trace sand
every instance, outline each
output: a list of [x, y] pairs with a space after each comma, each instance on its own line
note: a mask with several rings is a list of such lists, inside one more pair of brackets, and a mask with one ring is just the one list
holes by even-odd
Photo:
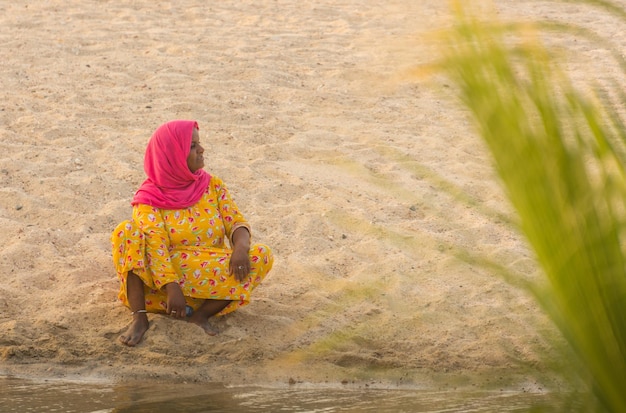
[[[548, 383], [556, 330], [531, 296], [505, 280], [488, 262], [497, 264], [516, 276], [541, 282], [542, 276], [528, 246], [514, 228], [516, 219], [466, 110], [455, 101], [454, 88], [443, 76], [409, 77], [410, 69], [432, 62], [444, 45], [431, 33], [450, 26], [450, 5], [440, 0], [203, 1], [183, 0], [177, 2], [54, 0], [35, 2], [0, 3], [0, 220], [2, 232], [0, 259], [0, 375], [115, 380], [141, 379], [274, 385], [463, 386], [543, 387]], [[130, 197], [143, 179], [143, 150], [155, 127], [170, 119], [194, 119], [199, 121], [208, 171], [224, 179], [253, 228], [254, 240], [272, 246], [276, 258], [274, 268], [247, 308], [213, 321], [221, 334], [211, 338], [194, 325], [150, 314], [151, 327], [140, 345], [129, 349], [116, 341], [132, 317], [117, 300], [118, 282], [112, 266], [109, 235], [118, 222], [131, 217]], [[498, 18], [531, 21], [549, 20], [586, 28], [611, 41], [620, 55], [626, 54], [623, 22], [600, 9], [552, 1], [502, 0], [495, 3]], [[606, 44], [590, 41], [578, 33], [547, 31], [545, 37], [576, 82], [606, 81], [620, 69]]]

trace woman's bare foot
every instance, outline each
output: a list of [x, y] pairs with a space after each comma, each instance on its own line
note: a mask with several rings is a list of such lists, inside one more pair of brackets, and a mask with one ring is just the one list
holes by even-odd
[[205, 333], [211, 336], [214, 336], [218, 334], [218, 331], [213, 327], [212, 327], [208, 321], [208, 319], [197, 313], [192, 314], [188, 320], [189, 322], [197, 325], [203, 329]]
[[133, 315], [134, 318], [132, 322], [125, 333], [119, 336], [119, 341], [124, 344], [128, 346], [132, 347], [136, 345], [142, 340], [143, 336], [148, 329], [149, 325], [148, 319], [145, 313], [137, 313]]
[[228, 306], [231, 301], [227, 300], [218, 300], [206, 299], [202, 304], [188, 319], [188, 321], [199, 326], [209, 335], [214, 336], [218, 334], [218, 331], [213, 327], [212, 327], [208, 321], [211, 317], [217, 314]]

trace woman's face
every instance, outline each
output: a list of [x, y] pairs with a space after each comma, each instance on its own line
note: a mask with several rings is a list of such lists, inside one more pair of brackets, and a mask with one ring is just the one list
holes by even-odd
[[204, 149], [200, 144], [199, 133], [197, 129], [193, 130], [191, 146], [189, 154], [187, 158], [187, 164], [191, 172], [194, 173], [200, 169], [204, 166], [204, 161], [203, 157]]

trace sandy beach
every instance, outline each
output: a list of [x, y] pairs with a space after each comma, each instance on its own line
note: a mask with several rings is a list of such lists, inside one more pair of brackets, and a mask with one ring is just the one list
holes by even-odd
[[[455, 99], [453, 85], [440, 75], [414, 77], [414, 68], [432, 63], [444, 45], [433, 35], [451, 24], [450, 4], [437, 0], [219, 1], [182, 0], [178, 2], [53, 0], [34, 2], [0, 2], [0, 220], [3, 236], [0, 250], [0, 375], [116, 380], [150, 379], [238, 384], [349, 384], [375, 386], [495, 386], [539, 388], [553, 383], [547, 359], [554, 358], [555, 329], [530, 295], [500, 277], [494, 263], [517, 277], [538, 280], [542, 278], [529, 247], [515, 229], [516, 218], [492, 168], [491, 161], [464, 108]], [[117, 301], [118, 284], [111, 258], [110, 233], [118, 222], [131, 217], [131, 196], [145, 177], [142, 164], [145, 145], [156, 126], [171, 119], [197, 119], [205, 149], [206, 170], [224, 180], [253, 228], [253, 240], [273, 247], [275, 266], [246, 308], [213, 321], [221, 333], [211, 338], [195, 325], [150, 314], [151, 327], [140, 346], [128, 349], [116, 340], [131, 320], [130, 312]], [[611, 43], [596, 42], [573, 30], [542, 32], [573, 80], [582, 87], [590, 81], [609, 86], [621, 69], [615, 57], [626, 55], [624, 23], [600, 8], [556, 1], [496, 0], [495, 15], [503, 20], [550, 21], [586, 29]]]

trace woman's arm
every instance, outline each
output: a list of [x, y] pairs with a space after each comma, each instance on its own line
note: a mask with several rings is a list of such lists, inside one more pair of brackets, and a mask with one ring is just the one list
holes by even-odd
[[243, 282], [245, 278], [249, 273], [251, 267], [249, 258], [250, 240], [250, 233], [246, 227], [241, 226], [236, 229], [232, 235], [233, 249], [229, 266], [229, 273], [235, 276], [239, 282]]
[[133, 212], [133, 218], [143, 232], [145, 239], [147, 264], [149, 267], [155, 286], [160, 289], [164, 287], [168, 297], [166, 312], [179, 318], [185, 317], [185, 301], [184, 296], [178, 282], [180, 277], [173, 265], [169, 254], [170, 240], [164, 220], [159, 209], [147, 205], [139, 204], [134, 207]]
[[243, 282], [250, 272], [251, 266], [249, 258], [249, 254], [251, 233], [249, 225], [235, 203], [232, 199], [226, 186], [221, 181], [217, 187], [218, 197], [218, 206], [224, 225], [226, 232], [229, 236], [230, 243], [232, 250], [229, 266], [229, 273], [234, 276], [239, 282]]

